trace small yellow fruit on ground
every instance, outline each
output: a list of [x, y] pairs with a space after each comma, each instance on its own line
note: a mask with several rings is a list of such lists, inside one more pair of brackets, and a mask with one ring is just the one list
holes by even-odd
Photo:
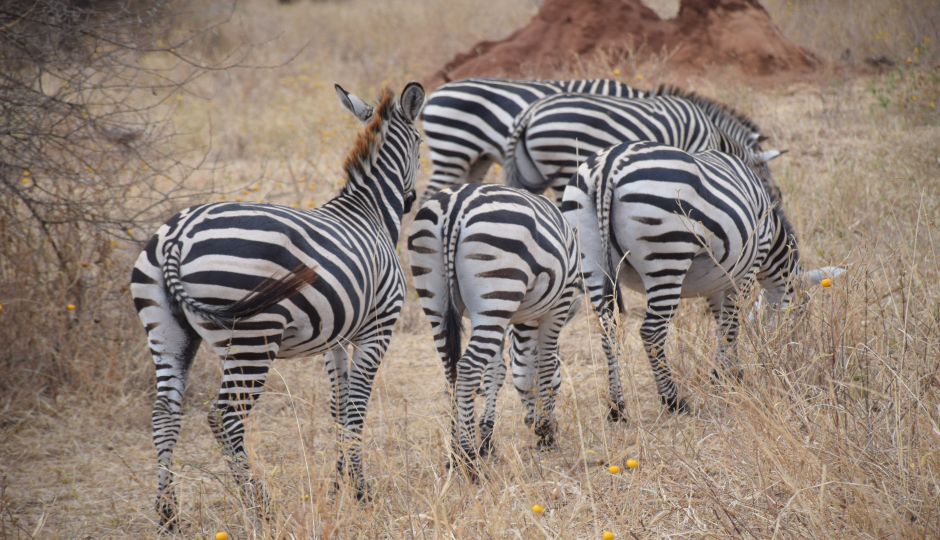
[[615, 536], [615, 534], [614, 533], [609, 531], [605, 531], [602, 536], [603, 540], [614, 540]]
[[532, 507], [532, 511], [537, 514], [541, 514], [544, 510], [545, 509], [541, 506], [537, 504]]
[[66, 306], [68, 310], [73, 310], [75, 309], [75, 305], [73, 304], [69, 304]]
[[223, 532], [218, 532], [215, 536], [216, 540], [227, 540], [228, 536], [227, 533]]
[[629, 459], [627, 462], [627, 466], [632, 469], [638, 467], [638, 463], [637, 461], [633, 459]]
[[615, 466], [610, 466], [609, 469], [608, 469], [611, 474], [615, 474], [619, 473], [620, 469], [619, 467], [614, 465]]
[[821, 281], [821, 285], [824, 287], [830, 287], [832, 284], [832, 280], [829, 278], [825, 278]]

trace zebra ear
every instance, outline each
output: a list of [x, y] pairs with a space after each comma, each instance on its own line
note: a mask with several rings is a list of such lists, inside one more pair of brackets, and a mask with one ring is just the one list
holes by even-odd
[[373, 112], [373, 107], [369, 106], [357, 97], [347, 92], [338, 84], [334, 82], [334, 86], [342, 106], [363, 122], [367, 122], [372, 118]]
[[400, 99], [400, 104], [403, 115], [409, 122], [414, 123], [417, 119], [425, 103], [425, 91], [422, 85], [418, 82], [412, 81], [407, 84], [403, 90]]
[[789, 150], [778, 151], [776, 150], [769, 150], [767, 151], [762, 151], [758, 153], [758, 158], [761, 162], [765, 163], [779, 156], [789, 152]]

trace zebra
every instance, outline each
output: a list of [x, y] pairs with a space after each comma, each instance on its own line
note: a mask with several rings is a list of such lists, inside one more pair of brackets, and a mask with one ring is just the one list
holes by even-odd
[[766, 162], [782, 153], [777, 151], [761, 151], [758, 142], [760, 134], [751, 130], [754, 124], [743, 124], [719, 105], [692, 94], [706, 109], [680, 95], [667, 95], [636, 99], [577, 94], [555, 94], [535, 102], [520, 116], [508, 141], [504, 174], [507, 185], [540, 193], [549, 187], [554, 188], [559, 204], [564, 188], [581, 163], [594, 153], [621, 142], [647, 140], [668, 144], [692, 153], [707, 150], [719, 150], [737, 156], [753, 169], [764, 184], [779, 193]]
[[223, 380], [208, 421], [230, 462], [234, 476], [246, 494], [266, 508], [270, 501], [261, 482], [252, 477], [244, 445], [245, 419], [262, 390], [273, 359], [323, 354], [333, 389], [330, 411], [341, 428], [342, 453], [337, 463], [338, 472], [352, 480], [358, 497], [365, 496], [360, 440], [373, 380], [387, 347], [404, 298], [405, 277], [395, 250], [403, 218], [414, 200], [421, 137], [414, 124], [426, 98], [422, 85], [411, 81], [398, 98], [386, 87], [374, 108], [335, 85], [342, 106], [366, 125], [344, 162], [345, 183], [339, 195], [320, 207], [304, 211], [276, 205], [227, 202], [206, 204], [185, 209], [161, 226], [139, 257], [133, 269], [131, 289], [137, 311], [147, 333], [157, 375], [157, 397], [153, 412], [153, 436], [159, 464], [157, 511], [165, 531], [178, 528], [177, 502], [172, 485], [171, 460], [180, 429], [180, 407], [188, 372], [200, 342], [205, 340], [223, 360]]
[[[534, 427], [539, 450], [555, 447], [554, 401], [560, 385], [558, 335], [580, 304], [576, 239], [559, 210], [544, 197], [494, 184], [468, 184], [441, 190], [418, 210], [407, 242], [415, 288], [434, 335], [435, 344], [443, 362], [453, 406], [451, 464], [463, 463], [474, 478], [476, 457], [473, 395], [483, 383], [487, 400], [480, 422], [481, 442], [479, 457], [491, 454], [497, 395], [507, 376], [503, 359], [504, 336], [509, 328], [513, 382], [526, 408], [526, 424]], [[470, 317], [471, 330], [466, 352], [461, 352], [462, 315]]]
[[[602, 343], [609, 364], [609, 420], [623, 420], [624, 411], [618, 361], [610, 340], [615, 282], [646, 294], [647, 307], [640, 335], [654, 375], [661, 402], [671, 411], [685, 412], [689, 406], [678, 394], [664, 352], [668, 326], [681, 297], [705, 297], [718, 325], [718, 363], [724, 373], [734, 368], [728, 351], [734, 345], [738, 330], [737, 298], [746, 295], [755, 281], [760, 283], [769, 302], [778, 309], [787, 308], [797, 281], [818, 284], [825, 275], [837, 276], [843, 269], [830, 267], [805, 272], [800, 264], [798, 240], [777, 199], [739, 158], [713, 150], [692, 154], [659, 142], [623, 142], [593, 155], [581, 164], [565, 190], [562, 212], [579, 239], [584, 285], [603, 326]], [[722, 374], [713, 369], [712, 376], [720, 381]]]
[[455, 184], [481, 182], [493, 162], [503, 164], [507, 139], [518, 116], [532, 103], [545, 96], [563, 92], [595, 94], [635, 98], [645, 96], [644, 92], [617, 81], [605, 79], [571, 80], [528, 80], [478, 77], [449, 82], [432, 92], [422, 115], [423, 126], [433, 169], [431, 181], [419, 199], [420, 206], [441, 189]]

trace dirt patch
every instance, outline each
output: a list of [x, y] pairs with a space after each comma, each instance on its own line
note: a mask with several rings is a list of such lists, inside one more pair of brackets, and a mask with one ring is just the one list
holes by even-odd
[[638, 0], [547, 0], [529, 24], [500, 41], [482, 41], [466, 53], [458, 55], [428, 81], [433, 86], [470, 76], [551, 77], [553, 72], [577, 59], [589, 59], [593, 57], [624, 58], [634, 54], [641, 60], [668, 51], [672, 53], [666, 62], [667, 69], [695, 73], [714, 67], [732, 67], [745, 76], [764, 77], [786, 73], [797, 75], [813, 74], [821, 65], [821, 61], [811, 52], [788, 40], [775, 26], [766, 10], [755, 0], [683, 0], [676, 18], [664, 20]]

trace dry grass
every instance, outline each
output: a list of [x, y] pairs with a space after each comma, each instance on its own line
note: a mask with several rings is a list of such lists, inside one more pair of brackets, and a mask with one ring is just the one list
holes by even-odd
[[[810, 291], [798, 329], [746, 325], [738, 350], [745, 373], [742, 385], [719, 391], [706, 378], [714, 352], [713, 325], [700, 301], [682, 304], [667, 349], [694, 413], [677, 418], [661, 411], [638, 335], [639, 318], [628, 316], [620, 326], [630, 425], [610, 425], [601, 418], [606, 372], [593, 317], [585, 311], [562, 335], [563, 383], [558, 409], [560, 449], [538, 454], [513, 389], [505, 388], [499, 402], [497, 456], [486, 465], [490, 481], [474, 485], [446, 471], [446, 400], [442, 370], [416, 299], [410, 298], [375, 386], [364, 437], [364, 461], [374, 500], [361, 505], [344, 489], [334, 493], [335, 433], [326, 411], [330, 391], [321, 358], [278, 362], [252, 419], [249, 440], [256, 467], [275, 497], [277, 512], [261, 523], [239, 498], [204, 418], [220, 377], [219, 361], [207, 350], [200, 351], [186, 397], [182, 432], [176, 455], [185, 537], [206, 538], [223, 529], [233, 538], [598, 538], [605, 529], [622, 538], [937, 538], [940, 534], [940, 219], [940, 118], [935, 108], [882, 108], [869, 90], [887, 78], [834, 78], [763, 91], [703, 79], [697, 88], [750, 113], [788, 154], [773, 163], [789, 216], [800, 233], [806, 265], [853, 264], [832, 288]], [[227, 79], [203, 79], [182, 99], [181, 125], [194, 132], [188, 144], [204, 144], [210, 131], [220, 168], [210, 180], [229, 188], [224, 197], [303, 205], [321, 203], [335, 191], [339, 165], [355, 129], [335, 102], [331, 81], [370, 99], [386, 79], [395, 85], [421, 76], [479, 38], [500, 38], [533, 14], [533, 4], [477, 1], [460, 4], [403, 0], [384, 3], [298, 3], [284, 8], [262, 1], [239, 5], [235, 27], [219, 41], [240, 39], [239, 24], [255, 43], [277, 37], [259, 60], [274, 64], [297, 57], [279, 69], [230, 72]], [[89, 320], [72, 331], [109, 336], [76, 346], [71, 372], [82, 374], [53, 395], [38, 386], [20, 388], [0, 400], [0, 538], [118, 538], [154, 536], [156, 474], [149, 419], [153, 396], [151, 360], [119, 277], [102, 276], [101, 308], [114, 308], [104, 331]], [[608, 68], [579, 66], [585, 76], [608, 76]], [[136, 253], [116, 253], [113, 264], [128, 264]], [[642, 306], [641, 296], [629, 295], [628, 306]], [[628, 458], [638, 459], [639, 468], [626, 471]], [[535, 503], [548, 509], [539, 516], [530, 511]], [[657, 73], [637, 85], [659, 83]], [[612, 476], [609, 463], [625, 469]], [[431, 175], [420, 171], [419, 186]]]

